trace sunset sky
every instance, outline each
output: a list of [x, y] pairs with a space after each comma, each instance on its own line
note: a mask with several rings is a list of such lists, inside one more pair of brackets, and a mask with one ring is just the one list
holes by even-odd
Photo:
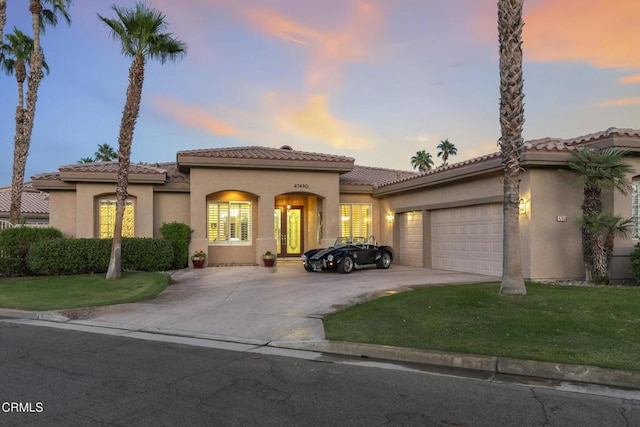
[[[178, 150], [253, 145], [277, 147], [287, 144], [295, 149], [350, 156], [360, 165], [411, 170], [410, 159], [419, 149], [431, 152], [438, 165], [436, 145], [446, 137], [459, 148], [450, 163], [497, 151], [499, 91], [496, 0], [152, 0], [147, 3], [166, 14], [170, 32], [188, 44], [188, 56], [178, 63], [147, 64], [141, 111], [134, 137], [132, 161], [153, 162], [174, 161]], [[526, 0], [524, 18], [525, 140], [549, 136], [569, 138], [614, 127], [640, 129], [640, 0]], [[51, 72], [42, 80], [26, 176], [51, 171], [93, 154], [100, 143], [116, 146], [130, 63], [96, 16], [114, 17], [110, 1], [75, 0], [70, 10], [72, 24], [49, 28], [41, 40]], [[17, 95], [15, 77], [0, 76], [0, 186], [10, 184]], [[31, 35], [27, 0], [8, 0], [7, 35], [15, 26]], [[133, 6], [134, 0], [119, 0], [117, 6]]]

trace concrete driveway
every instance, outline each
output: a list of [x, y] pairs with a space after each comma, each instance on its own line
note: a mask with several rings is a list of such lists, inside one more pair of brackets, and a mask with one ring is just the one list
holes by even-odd
[[333, 272], [307, 273], [298, 262], [270, 268], [254, 266], [214, 267], [202, 269], [187, 269], [178, 271], [172, 276], [173, 282], [164, 292], [152, 299], [142, 302], [97, 308], [72, 321], [76, 323], [173, 334], [249, 343], [264, 344], [273, 341], [294, 341], [321, 340], [325, 338], [321, 317], [329, 313], [381, 295], [403, 291], [420, 286], [498, 281], [497, 277], [392, 265], [389, 270], [365, 269], [346, 275]]

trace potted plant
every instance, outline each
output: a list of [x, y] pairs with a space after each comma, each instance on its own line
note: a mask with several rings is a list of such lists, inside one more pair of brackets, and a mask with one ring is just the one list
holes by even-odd
[[199, 250], [195, 252], [195, 254], [191, 256], [192, 263], [194, 268], [203, 268], [206, 259], [206, 255], [203, 250]]
[[262, 256], [265, 268], [266, 267], [273, 267], [275, 263], [276, 257], [276, 255], [270, 251], [268, 251]]

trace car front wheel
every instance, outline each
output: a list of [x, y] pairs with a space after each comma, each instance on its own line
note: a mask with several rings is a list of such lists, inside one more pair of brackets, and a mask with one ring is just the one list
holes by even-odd
[[338, 265], [337, 269], [339, 273], [346, 274], [350, 273], [354, 268], [354, 262], [353, 258], [349, 255], [346, 255]]
[[391, 263], [391, 256], [388, 252], [384, 251], [379, 258], [376, 263], [376, 267], [379, 269], [387, 269], [390, 267]]

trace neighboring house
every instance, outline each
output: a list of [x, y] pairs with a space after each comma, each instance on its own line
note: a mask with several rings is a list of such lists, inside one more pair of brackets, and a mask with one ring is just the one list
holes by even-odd
[[[25, 223], [30, 224], [43, 225], [49, 223], [49, 197], [48, 193], [33, 188], [31, 181], [23, 184], [23, 191], [21, 201], [21, 214]], [[0, 187], [0, 221], [9, 221], [10, 217], [11, 193], [11, 186]]]
[[[187, 223], [193, 229], [191, 251], [205, 250], [210, 264], [258, 263], [268, 249], [283, 258], [295, 258], [308, 249], [331, 245], [337, 236], [376, 236], [377, 242], [394, 246], [397, 263], [411, 266], [500, 275], [502, 270], [502, 174], [500, 153], [495, 153], [421, 173], [359, 166], [349, 157], [298, 151], [286, 146], [281, 148], [243, 147], [179, 151], [176, 162], [150, 165], [132, 164], [125, 229], [129, 236], [158, 237], [161, 223], [175, 221]], [[628, 148], [633, 155], [628, 159], [635, 169], [633, 195], [605, 194], [605, 208], [619, 215], [636, 218], [633, 240], [617, 240], [611, 276], [618, 279], [631, 277], [628, 256], [638, 237], [638, 187], [635, 182], [640, 183], [640, 130], [610, 128], [606, 131], [566, 140], [549, 138], [527, 142], [522, 158], [521, 215], [522, 254], [525, 278], [534, 279], [572, 279], [584, 277], [579, 228], [570, 221], [581, 214], [582, 191], [571, 186], [571, 175], [562, 170], [570, 158], [569, 151], [579, 146]], [[50, 192], [50, 223], [72, 237], [110, 237], [113, 225], [117, 162], [65, 165], [55, 172], [32, 177], [34, 187]]]

